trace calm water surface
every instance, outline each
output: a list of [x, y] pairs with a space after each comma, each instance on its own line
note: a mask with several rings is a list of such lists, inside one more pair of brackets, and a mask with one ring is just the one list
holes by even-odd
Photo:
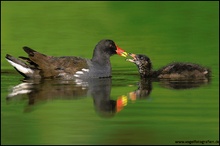
[[[219, 14], [218, 2], [1, 2], [2, 11], [1, 58], [1, 144], [177, 144], [176, 141], [191, 141], [197, 144], [201, 144], [201, 140], [215, 145], [219, 139], [219, 39]], [[136, 66], [116, 55], [111, 57], [113, 77], [109, 79], [91, 80], [78, 84], [73, 81], [45, 80], [41, 81], [22, 80], [22, 76], [17, 73], [4, 58], [6, 53], [16, 56], [27, 56], [21, 48], [26, 45], [45, 54], [57, 56], [65, 56], [70, 55], [91, 58], [94, 47], [98, 41], [105, 38], [112, 39], [122, 48], [129, 52], [145, 54], [149, 56], [153, 64], [153, 68], [156, 69], [174, 61], [190, 62], [199, 63], [212, 69], [212, 76], [210, 82], [196, 81], [185, 81], [179, 82], [140, 80]]]
[[[217, 83], [212, 81], [211, 83], [195, 82], [188, 83], [184, 82], [180, 83], [172, 82], [155, 82], [139, 80], [139, 78], [132, 74], [110, 79], [96, 79], [85, 82], [81, 85], [77, 85], [72, 81], [55, 81], [51, 80], [37, 81], [26, 81], [19, 85], [21, 77], [17, 74], [13, 73], [2, 73], [2, 86], [1, 91], [2, 100], [1, 104], [2, 110], [2, 139], [5, 144], [162, 144], [174, 144], [178, 140], [218, 140], [218, 99]], [[129, 80], [132, 75], [135, 78]], [[117, 71], [113, 72], [116, 76]]]

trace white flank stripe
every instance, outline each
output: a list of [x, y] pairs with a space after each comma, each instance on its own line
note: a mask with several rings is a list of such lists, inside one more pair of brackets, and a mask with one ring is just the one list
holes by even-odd
[[79, 75], [74, 75], [75, 77], [79, 77]]
[[89, 69], [87, 69], [83, 68], [82, 71], [89, 72]]
[[26, 68], [18, 64], [13, 62], [10, 60], [6, 59], [9, 63], [21, 72], [25, 74], [28, 73], [33, 73], [33, 70], [29, 69], [31, 68]]
[[76, 74], [85, 74], [81, 71], [77, 71]]

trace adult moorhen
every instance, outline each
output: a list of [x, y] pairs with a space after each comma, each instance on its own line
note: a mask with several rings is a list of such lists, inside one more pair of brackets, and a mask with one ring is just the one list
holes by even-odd
[[113, 40], [101, 40], [95, 47], [92, 59], [87, 59], [79, 57], [71, 56], [57, 57], [45, 55], [27, 47], [23, 47], [24, 51], [28, 54], [29, 57], [18, 57], [22, 59], [22, 60], [15, 58], [10, 55], [6, 54], [6, 60], [22, 75], [26, 78], [59, 78], [63, 79], [86, 78], [94, 78], [111, 77], [111, 69], [110, 56], [117, 54], [126, 57], [127, 53], [116, 45]]

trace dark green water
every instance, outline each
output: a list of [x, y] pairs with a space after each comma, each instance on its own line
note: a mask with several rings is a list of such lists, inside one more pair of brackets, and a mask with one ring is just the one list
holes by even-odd
[[[1, 144], [176, 144], [175, 141], [192, 141], [197, 145], [196, 141], [214, 142], [210, 144], [216, 144], [219, 139], [219, 33], [219, 2], [199, 2], [1, 2], [1, 113]], [[191, 62], [199, 63], [212, 69], [212, 77], [210, 82], [201, 83], [195, 82], [186, 83], [164, 82], [141, 82], [135, 65], [127, 62], [121, 57], [115, 55], [111, 58], [113, 77], [109, 79], [89, 82], [89, 87], [77, 86], [71, 82], [52, 81], [48, 80], [31, 84], [27, 84], [26, 89], [33, 92], [9, 97], [11, 88], [21, 83], [22, 76], [17, 73], [4, 58], [6, 53], [16, 56], [27, 56], [21, 47], [28, 46], [45, 54], [56, 56], [63, 56], [70, 55], [91, 58], [94, 47], [98, 41], [105, 38], [113, 39], [117, 45], [129, 52], [145, 54], [151, 58], [155, 70], [173, 61]], [[132, 94], [140, 91], [146, 96], [134, 98]], [[124, 106], [116, 106], [116, 102], [121, 102], [124, 96]], [[185, 89], [175, 89], [181, 87]]]

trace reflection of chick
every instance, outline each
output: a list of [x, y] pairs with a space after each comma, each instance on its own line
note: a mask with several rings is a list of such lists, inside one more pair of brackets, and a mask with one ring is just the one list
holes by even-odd
[[186, 89], [197, 88], [203, 85], [205, 85], [209, 84], [209, 80], [184, 80], [177, 82], [179, 81], [174, 81], [170, 80], [172, 81], [165, 80], [161, 80], [160, 82], [160, 86], [171, 89], [178, 90]]
[[151, 79], [142, 79], [138, 84], [138, 89], [134, 91], [129, 93], [129, 98], [134, 101], [134, 100], [139, 99], [144, 99], [148, 98], [148, 97], [150, 94], [152, 90], [152, 83]]
[[197, 64], [189, 63], [173, 63], [166, 66], [156, 71], [152, 71], [152, 64], [150, 58], [146, 57], [148, 56], [137, 54], [131, 54], [130, 56], [134, 58], [132, 59], [128, 59], [126, 60], [135, 63], [137, 66], [138, 67], [141, 78], [151, 77], [156, 78], [176, 79], [187, 79], [185, 78], [192, 79], [205, 79], [210, 76], [210, 70]]

